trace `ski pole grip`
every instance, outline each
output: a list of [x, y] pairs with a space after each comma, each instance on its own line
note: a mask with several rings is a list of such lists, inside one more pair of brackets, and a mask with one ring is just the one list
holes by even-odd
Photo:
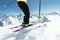
[[42, 17], [41, 16], [37, 16], [37, 17], [39, 21]]

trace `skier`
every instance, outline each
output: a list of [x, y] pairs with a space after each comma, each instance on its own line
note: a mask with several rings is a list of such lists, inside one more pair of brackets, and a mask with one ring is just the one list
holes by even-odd
[[29, 22], [30, 13], [28, 5], [26, 4], [27, 0], [17, 0], [18, 6], [20, 7], [24, 14], [25, 15], [23, 21], [22, 26], [25, 26], [23, 27], [28, 26]]

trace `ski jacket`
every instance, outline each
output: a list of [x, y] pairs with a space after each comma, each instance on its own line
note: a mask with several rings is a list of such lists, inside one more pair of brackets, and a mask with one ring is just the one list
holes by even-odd
[[27, 2], [27, 0], [17, 0], [18, 3], [20, 1]]

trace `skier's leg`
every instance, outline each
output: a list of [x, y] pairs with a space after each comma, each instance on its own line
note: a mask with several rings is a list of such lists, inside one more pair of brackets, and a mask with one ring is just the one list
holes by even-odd
[[29, 24], [29, 18], [30, 14], [29, 9], [26, 3], [24, 2], [18, 2], [18, 6], [21, 8], [25, 15], [23, 20], [24, 22], [24, 24]]
[[24, 6], [26, 6], [25, 9], [26, 9], [24, 18], [24, 22], [25, 24], [29, 24], [29, 20], [30, 14], [29, 9], [27, 5]]

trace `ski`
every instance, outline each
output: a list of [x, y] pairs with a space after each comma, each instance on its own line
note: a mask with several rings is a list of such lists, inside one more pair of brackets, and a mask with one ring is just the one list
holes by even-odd
[[23, 26], [21, 25], [19, 26], [18, 26], [10, 28], [11, 29], [17, 28]]
[[[21, 28], [14, 31], [15, 32], [19, 31], [25, 28], [30, 28], [28, 27], [32, 28], [31, 27], [36, 25], [40, 23], [39, 21], [37, 22], [36, 22], [32, 25], [26, 27], [20, 26], [18, 27], [22, 27]], [[40, 26], [41, 25], [37, 26], [40, 27]], [[17, 28], [17, 27], [16, 26], [16, 28]]]
[[21, 28], [16, 30], [13, 32], [17, 32], [25, 28], [22, 28], [24, 27]]
[[15, 30], [14, 32], [16, 32], [20, 31], [24, 29], [31, 29], [31, 30], [41, 27], [40, 25], [32, 29], [32, 25], [31, 27], [27, 27], [25, 28], [23, 27], [20, 29]]
[[30, 25], [29, 25], [25, 27], [21, 25], [22, 27], [21, 28], [14, 31], [15, 32], [19, 31], [25, 28], [27, 28], [33, 25], [34, 24]]
[[[36, 24], [42, 21], [39, 20], [38, 21], [30, 22], [33, 24], [31, 26]], [[10, 28], [10, 29], [14, 29], [19, 27], [23, 27], [22, 26], [23, 25], [18, 26]]]
[[[17, 28], [22, 26], [24, 25], [19, 25], [21, 26], [18, 26], [10, 28], [11, 29]], [[30, 26], [34, 25], [32, 24], [33, 25], [28, 25]], [[28, 27], [27, 25], [26, 27]]]

